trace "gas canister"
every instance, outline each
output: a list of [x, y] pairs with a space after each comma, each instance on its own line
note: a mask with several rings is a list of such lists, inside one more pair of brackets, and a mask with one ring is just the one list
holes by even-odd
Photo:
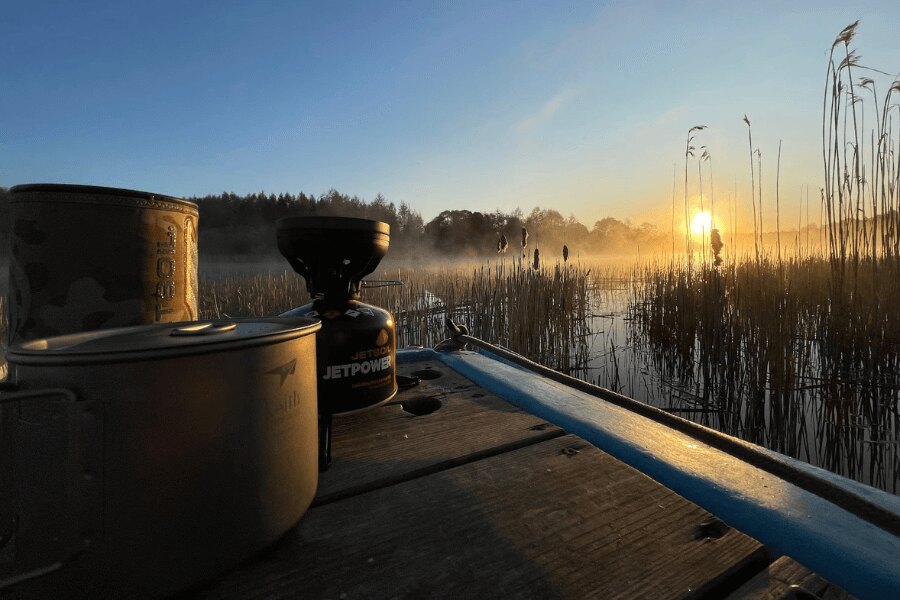
[[356, 300], [349, 300], [341, 306], [329, 306], [324, 301], [318, 300], [287, 312], [282, 316], [301, 316], [319, 318], [323, 325], [324, 336], [318, 344], [316, 354], [318, 369], [319, 392], [326, 395], [320, 399], [320, 409], [333, 414], [348, 413], [375, 407], [391, 399], [397, 391], [395, 371], [396, 343], [393, 317], [388, 311]]

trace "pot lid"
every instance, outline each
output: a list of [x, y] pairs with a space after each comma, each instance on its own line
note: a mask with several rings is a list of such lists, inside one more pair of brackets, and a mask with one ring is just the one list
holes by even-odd
[[225, 321], [199, 321], [145, 325], [78, 333], [21, 342], [9, 348], [8, 358], [11, 363], [26, 364], [67, 364], [91, 362], [113, 362], [154, 358], [165, 358], [178, 355], [216, 352], [289, 340], [316, 332], [322, 326], [319, 320], [303, 317], [273, 317], [253, 319], [237, 319]]

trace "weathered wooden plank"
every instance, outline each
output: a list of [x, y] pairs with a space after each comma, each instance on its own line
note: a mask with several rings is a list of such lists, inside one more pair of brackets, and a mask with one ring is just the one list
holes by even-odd
[[730, 596], [728, 600], [774, 600], [792, 598], [807, 598], [816, 597], [831, 600], [848, 600], [854, 598], [844, 590], [812, 572], [789, 557], [781, 557], [759, 573]]
[[390, 405], [366, 412], [335, 418], [333, 428], [333, 463], [320, 477], [317, 504], [398, 482], [521, 446], [562, 435], [562, 431], [484, 391], [462, 376], [439, 363], [422, 362], [402, 365], [398, 372], [405, 374], [416, 372], [437, 375], [434, 379], [422, 379], [420, 385], [401, 392]]
[[205, 598], [386, 598], [397, 597], [610, 598], [623, 597], [670, 598], [719, 593], [728, 586], [728, 576], [743, 568], [760, 569], [768, 562], [758, 542], [715, 521], [708, 513], [622, 463], [573, 436], [565, 436], [311, 509], [292, 533], [257, 561], [198, 593]]

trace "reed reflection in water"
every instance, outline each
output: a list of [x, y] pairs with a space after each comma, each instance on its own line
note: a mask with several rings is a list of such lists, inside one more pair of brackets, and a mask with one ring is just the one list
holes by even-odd
[[853, 288], [834, 287], [829, 262], [810, 258], [775, 262], [744, 262], [721, 268], [646, 267], [633, 277], [623, 319], [628, 328], [617, 366], [606, 361], [605, 370], [619, 368], [616, 377], [621, 392], [738, 437], [895, 493], [900, 479], [900, 417], [898, 411], [900, 347], [900, 289], [894, 263], [861, 263]]

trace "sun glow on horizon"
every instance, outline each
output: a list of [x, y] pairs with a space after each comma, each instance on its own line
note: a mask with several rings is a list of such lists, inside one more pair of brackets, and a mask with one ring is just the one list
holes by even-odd
[[693, 234], [700, 235], [704, 233], [710, 233], [712, 222], [711, 214], [707, 211], [696, 212], [691, 221], [691, 231]]

